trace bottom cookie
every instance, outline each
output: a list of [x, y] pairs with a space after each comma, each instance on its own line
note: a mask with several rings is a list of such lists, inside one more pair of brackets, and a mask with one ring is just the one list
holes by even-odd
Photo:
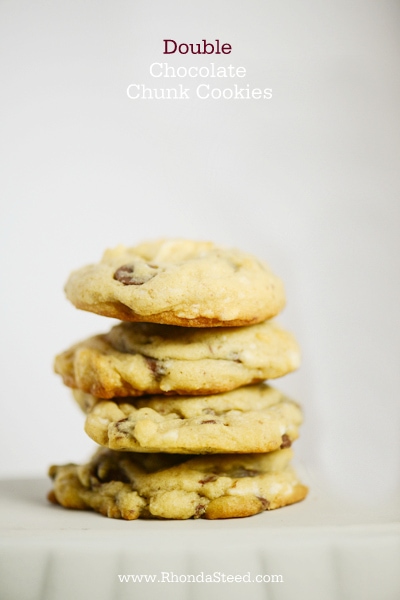
[[50, 467], [49, 474], [55, 484], [48, 497], [51, 502], [73, 509], [91, 509], [107, 517], [131, 520], [140, 518], [179, 519], [199, 518], [218, 519], [250, 516], [266, 510], [271, 510], [300, 501], [306, 497], [308, 488], [300, 483], [295, 472], [289, 465], [293, 451], [288, 448], [264, 454], [189, 456], [166, 454], [145, 454], [114, 451], [102, 448], [98, 450], [87, 464], [81, 466], [72, 464]]

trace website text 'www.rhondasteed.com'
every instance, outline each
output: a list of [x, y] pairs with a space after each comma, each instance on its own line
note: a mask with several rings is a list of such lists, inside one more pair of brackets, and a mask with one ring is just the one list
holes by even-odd
[[196, 574], [180, 574], [171, 571], [167, 572], [162, 572], [155, 574], [118, 574], [119, 583], [284, 583], [283, 576], [275, 574], [252, 574], [249, 572], [242, 574], [229, 574], [221, 572], [216, 572], [210, 573], [200, 572]]

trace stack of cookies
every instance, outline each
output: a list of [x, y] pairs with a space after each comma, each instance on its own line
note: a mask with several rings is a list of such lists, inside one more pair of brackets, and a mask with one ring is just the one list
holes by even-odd
[[82, 268], [71, 275], [66, 286], [66, 295], [76, 307], [122, 321], [107, 332], [80, 342], [56, 357], [55, 366], [86, 416], [85, 431], [99, 447], [87, 465], [52, 466], [49, 472], [55, 486], [48, 499], [69, 508], [95, 510], [108, 517], [128, 519], [145, 518], [183, 519], [204, 517], [210, 519], [248, 516], [303, 500], [307, 493], [290, 464], [292, 453], [291, 444], [297, 437], [302, 418], [301, 407], [264, 382], [284, 375], [299, 367], [300, 355], [295, 339], [272, 320], [284, 307], [285, 297], [282, 282], [259, 260], [237, 250], [220, 248], [212, 243], [181, 240], [163, 240], [141, 244], [133, 248], [120, 247], [106, 251], [100, 263]]

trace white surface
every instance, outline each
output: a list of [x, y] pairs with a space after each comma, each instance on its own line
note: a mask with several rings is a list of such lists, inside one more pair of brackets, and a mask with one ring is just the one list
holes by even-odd
[[[254, 599], [302, 600], [396, 600], [400, 594], [400, 525], [399, 518], [400, 496], [384, 506], [356, 507], [351, 503], [338, 503], [314, 481], [313, 489], [308, 499], [302, 503], [244, 519], [221, 521], [123, 521], [108, 519], [94, 513], [66, 510], [46, 503], [45, 496], [50, 487], [49, 481], [30, 479], [0, 481], [0, 595], [7, 600], [121, 599], [126, 598], [242, 598], [248, 594]], [[283, 583], [131, 583], [119, 583], [118, 574], [155, 575], [158, 581], [164, 572], [178, 577], [220, 574], [236, 576], [250, 574], [251, 581], [258, 575], [282, 575]]]

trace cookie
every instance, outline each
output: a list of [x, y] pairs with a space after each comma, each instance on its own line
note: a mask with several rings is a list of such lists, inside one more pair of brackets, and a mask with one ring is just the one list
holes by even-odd
[[103, 398], [134, 396], [149, 394], [173, 394], [198, 395], [225, 392], [240, 386], [282, 376], [296, 369], [300, 363], [300, 351], [294, 337], [270, 320], [253, 326], [230, 328], [187, 328], [150, 323], [123, 323], [112, 328], [108, 334], [95, 336], [76, 345], [56, 357], [55, 369], [63, 378], [65, 384]]
[[[159, 452], [197, 454], [216, 453], [261, 453], [268, 452], [290, 445], [292, 440], [298, 438], [298, 430], [302, 420], [302, 413], [300, 407], [277, 390], [264, 384], [239, 388], [226, 393], [209, 396], [193, 397], [177, 397], [151, 396], [144, 398], [124, 400], [104, 400], [92, 403], [92, 408], [88, 412], [85, 425], [85, 431], [96, 443], [114, 450], [123, 450], [135, 452]], [[79, 398], [82, 393], [78, 393], [78, 402], [82, 406], [91, 404]]]
[[261, 322], [278, 314], [285, 305], [285, 295], [282, 282], [267, 267], [254, 257], [234, 249], [221, 248], [210, 242], [200, 242], [176, 239], [143, 243], [133, 248], [121, 246], [106, 251], [100, 263], [87, 266], [71, 274], [65, 288], [68, 299], [78, 308], [125, 321], [151, 322], [192, 327], [239, 326]]
[[100, 449], [87, 465], [79, 466], [71, 464], [51, 467], [49, 473], [54, 485], [48, 500], [71, 509], [91, 509], [111, 518], [119, 518], [131, 520], [140, 518], [179, 519], [199, 518], [218, 519], [250, 516], [264, 511], [278, 508], [304, 499], [307, 494], [307, 487], [301, 484], [295, 472], [289, 465], [292, 454], [290, 449], [279, 450], [268, 454], [220, 455], [201, 457], [188, 457], [161, 454], [149, 455], [118, 452]]

